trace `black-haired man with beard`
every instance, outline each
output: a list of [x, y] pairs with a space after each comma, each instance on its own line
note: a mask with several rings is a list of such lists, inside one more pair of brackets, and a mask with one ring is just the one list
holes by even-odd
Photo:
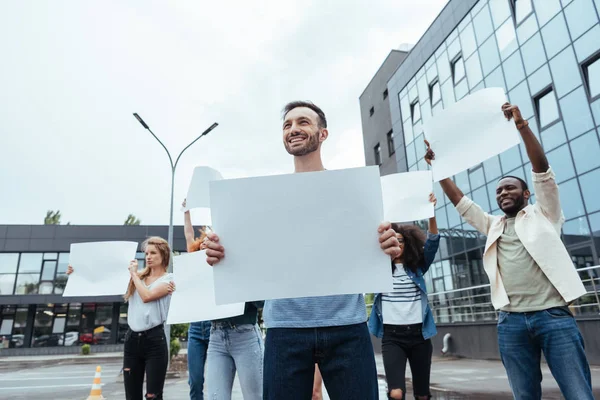
[[[484, 268], [490, 279], [492, 305], [500, 311], [498, 321], [498, 337], [500, 353], [515, 400], [542, 399], [540, 359], [543, 353], [564, 397], [568, 400], [593, 399], [589, 364], [585, 356], [583, 339], [567, 304], [587, 293], [560, 237], [564, 220], [554, 173], [550, 167], [541, 145], [523, 118], [517, 106], [506, 103], [502, 107], [505, 117], [514, 121], [524, 143], [533, 171], [533, 184], [537, 200], [535, 204], [528, 204], [531, 194], [525, 181], [515, 176], [504, 176], [499, 180], [495, 194], [498, 205], [505, 215], [493, 217], [464, 195], [450, 178], [440, 181], [441, 187], [464, 219], [487, 237], [483, 258]], [[426, 140], [428, 148], [425, 159], [430, 165], [435, 156]]]

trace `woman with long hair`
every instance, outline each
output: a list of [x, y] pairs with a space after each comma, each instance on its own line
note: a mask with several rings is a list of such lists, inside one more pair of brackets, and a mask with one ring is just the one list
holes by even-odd
[[[263, 307], [264, 302], [246, 302], [243, 315], [211, 321], [210, 336], [206, 353], [206, 382], [208, 397], [215, 400], [231, 400], [234, 379], [237, 372], [244, 400], [262, 400], [263, 394], [263, 365], [264, 347], [262, 335], [258, 323], [258, 310]], [[195, 239], [190, 214], [186, 212], [184, 222], [184, 228], [188, 245], [188, 251], [204, 250], [205, 229], [201, 231], [200, 239]], [[197, 378], [199, 374], [190, 368], [190, 382], [194, 373]], [[191, 355], [188, 350], [188, 361]], [[195, 362], [201, 362], [200, 357]]]
[[[376, 294], [368, 324], [372, 334], [382, 339], [382, 353], [388, 389], [388, 398], [393, 399], [405, 399], [406, 393], [405, 373], [407, 359], [411, 368], [414, 397], [418, 400], [431, 398], [429, 386], [432, 354], [431, 339], [437, 332], [432, 313], [428, 303], [424, 277], [433, 261], [439, 246], [439, 236], [435, 216], [429, 219], [429, 231], [427, 235], [416, 225], [406, 225], [392, 224], [401, 248], [401, 254], [392, 261], [391, 268], [393, 283], [393, 292]], [[435, 195], [430, 194], [430, 202], [436, 203]]]
[[[168, 348], [165, 331], [165, 324], [170, 301], [170, 294], [174, 291], [173, 276], [167, 272], [171, 256], [171, 250], [166, 240], [159, 237], [150, 237], [142, 244], [142, 248], [145, 253], [145, 268], [138, 272], [138, 260], [132, 260], [128, 267], [131, 278], [124, 299], [129, 303], [127, 320], [129, 328], [125, 336], [123, 370], [125, 393], [126, 400], [144, 400], [143, 389], [144, 377], [146, 377], [146, 399], [162, 400], [164, 384], [168, 363]], [[73, 273], [73, 268], [69, 265], [67, 274]]]

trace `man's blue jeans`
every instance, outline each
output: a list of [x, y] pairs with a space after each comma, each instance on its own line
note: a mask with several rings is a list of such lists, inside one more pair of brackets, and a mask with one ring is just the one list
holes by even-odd
[[590, 370], [584, 351], [584, 342], [575, 320], [567, 307], [555, 307], [543, 311], [520, 313], [500, 312], [498, 323], [498, 335], [500, 354], [507, 373], [510, 384], [515, 400], [538, 400], [542, 398], [541, 382], [542, 378], [540, 364], [542, 352], [555, 379], [566, 400], [593, 400]]
[[327, 392], [332, 400], [375, 400], [379, 398], [376, 366], [372, 344], [366, 323], [346, 326], [315, 328], [272, 328], [267, 330], [264, 367], [264, 400], [304, 400], [311, 399], [315, 367], [315, 363], [318, 364]]
[[207, 351], [209, 343], [211, 322], [207, 321], [191, 323], [188, 332], [188, 366], [190, 393], [190, 400], [203, 400], [204, 371]]

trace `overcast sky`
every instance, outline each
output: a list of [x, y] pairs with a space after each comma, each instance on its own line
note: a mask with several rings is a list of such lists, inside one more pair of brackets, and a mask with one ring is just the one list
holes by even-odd
[[331, 135], [323, 147], [325, 167], [333, 169], [364, 165], [358, 98], [391, 49], [403, 43], [415, 44], [444, 6], [447, 0], [309, 1], [187, 1], [109, 0], [101, 1], [1, 1], [0, 7], [0, 224], [41, 224], [47, 210], [61, 210], [63, 224], [122, 224], [130, 212], [147, 224], [168, 224], [170, 193], [170, 170], [165, 152], [131, 114], [137, 111], [175, 156], [192, 140], [215, 121], [220, 125], [186, 152], [178, 167], [175, 184], [176, 224], [184, 222], [179, 208], [196, 165], [208, 165], [222, 172], [225, 178], [292, 173], [292, 158], [285, 152], [281, 139], [281, 109], [288, 100], [312, 100], [326, 111]]

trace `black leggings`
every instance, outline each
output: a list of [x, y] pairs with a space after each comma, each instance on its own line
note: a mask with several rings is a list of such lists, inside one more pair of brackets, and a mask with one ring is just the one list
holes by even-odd
[[125, 337], [123, 371], [126, 400], [140, 400], [144, 399], [143, 390], [144, 375], [146, 374], [146, 378], [147, 399], [162, 400], [164, 383], [168, 364], [168, 351], [163, 324], [143, 332], [133, 332], [130, 328]]
[[407, 359], [410, 364], [412, 375], [413, 390], [414, 396], [426, 396], [430, 397], [430, 378], [431, 362], [433, 349], [430, 339], [424, 340], [422, 332], [422, 324], [415, 324], [413, 325], [384, 325], [384, 332], [382, 342], [382, 353], [386, 378], [388, 387], [388, 393], [394, 389], [401, 389], [403, 394], [403, 400], [406, 395], [406, 383], [405, 379], [406, 365]]

